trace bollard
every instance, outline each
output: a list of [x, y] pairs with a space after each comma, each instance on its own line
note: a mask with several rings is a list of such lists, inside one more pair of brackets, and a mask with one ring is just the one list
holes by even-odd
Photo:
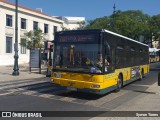
[[160, 86], [160, 71], [158, 74], [158, 86]]

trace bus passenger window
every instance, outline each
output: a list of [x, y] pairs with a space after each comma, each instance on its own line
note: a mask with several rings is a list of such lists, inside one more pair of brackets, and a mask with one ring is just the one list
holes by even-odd
[[81, 60], [80, 57], [81, 59], [80, 52], [76, 52], [75, 55], [75, 65], [80, 66], [81, 62]]
[[75, 47], [76, 46], [72, 45], [70, 47], [69, 55], [70, 54], [69, 58], [70, 60], [70, 64], [73, 65], [74, 65], [74, 61], [75, 63], [74, 58], [75, 51]]
[[61, 68], [63, 65], [63, 56], [64, 55], [60, 54], [60, 61], [59, 62]]
[[108, 55], [107, 58], [105, 60], [105, 65], [109, 66], [111, 63], [111, 59]]
[[110, 72], [111, 60], [110, 56], [107, 56], [105, 60], [105, 72]]
[[98, 54], [97, 59], [96, 61], [95, 59], [96, 67], [100, 70], [98, 71], [102, 72], [103, 62], [102, 54]]
[[87, 59], [84, 55], [82, 58], [82, 66], [86, 66], [87, 64], [86, 65]]
[[[108, 49], [108, 53], [106, 50], [105, 57], [105, 72], [109, 72], [109, 73], [114, 71], [115, 67], [114, 68], [115, 62], [114, 58], [115, 60], [115, 50], [113, 49]], [[106, 55], [106, 53], [107, 53], [107, 54]]]

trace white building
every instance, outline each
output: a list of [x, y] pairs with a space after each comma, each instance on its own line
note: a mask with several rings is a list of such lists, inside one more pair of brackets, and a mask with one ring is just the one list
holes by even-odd
[[153, 49], [154, 48], [158, 48], [159, 46], [159, 41], [153, 41], [152, 44]]
[[[73, 25], [70, 27], [69, 24], [65, 25], [65, 22], [62, 20], [45, 14], [40, 11], [34, 10], [21, 6], [19, 6], [18, 9], [18, 43], [22, 43], [21, 42], [25, 36], [24, 33], [29, 32], [27, 31], [33, 30], [39, 28], [45, 33], [45, 39], [48, 40], [53, 40], [54, 38], [54, 32], [62, 30], [63, 25], [64, 26], [70, 29], [70, 28], [74, 29], [77, 28], [77, 24]], [[15, 27], [15, 4], [2, 0], [0, 0], [0, 65], [13, 65], [14, 63], [14, 55]], [[19, 45], [18, 48], [19, 59], [19, 64], [26, 63], [30, 62], [29, 61], [29, 50], [28, 50], [24, 47]]]
[[63, 27], [71, 30], [74, 29], [79, 29], [77, 28], [82, 27], [80, 26], [82, 22], [85, 22], [85, 17], [78, 17], [64, 16], [58, 16], [60, 17], [55, 17], [57, 18], [64, 21]]

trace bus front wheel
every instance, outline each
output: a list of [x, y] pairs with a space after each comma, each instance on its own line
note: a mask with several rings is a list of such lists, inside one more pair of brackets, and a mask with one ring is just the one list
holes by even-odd
[[118, 92], [119, 92], [123, 85], [123, 84], [122, 80], [123, 81], [121, 73], [118, 77], [117, 83], [116, 87], [117, 87], [115, 91]]

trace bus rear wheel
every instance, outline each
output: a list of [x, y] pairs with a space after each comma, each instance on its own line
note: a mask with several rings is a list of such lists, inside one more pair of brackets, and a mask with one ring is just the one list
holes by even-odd
[[123, 85], [123, 81], [121, 73], [118, 77], [118, 79], [116, 87], [117, 87], [115, 91], [118, 92], [119, 92]]

